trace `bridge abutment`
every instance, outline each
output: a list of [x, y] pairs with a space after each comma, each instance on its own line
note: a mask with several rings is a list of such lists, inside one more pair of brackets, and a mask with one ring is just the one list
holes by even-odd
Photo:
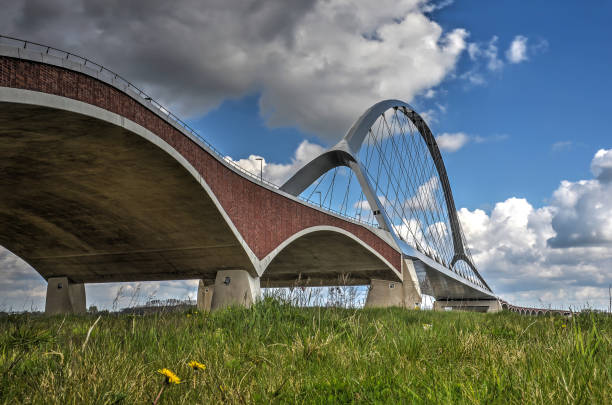
[[412, 309], [419, 308], [422, 300], [420, 288], [412, 260], [408, 259], [402, 259], [402, 268], [404, 276], [404, 282], [398, 282], [372, 279], [365, 305], [366, 308], [371, 307], [400, 307], [408, 309]]
[[45, 309], [45, 314], [49, 315], [62, 314], [80, 314], [86, 312], [86, 297], [84, 283], [73, 283], [66, 277], [55, 277], [48, 279], [47, 291]]
[[478, 312], [498, 312], [502, 310], [501, 303], [497, 300], [436, 300], [433, 305], [433, 309], [438, 311], [451, 310], [456, 310]]
[[[212, 311], [233, 305], [249, 307], [260, 298], [261, 294], [260, 281], [259, 277], [254, 277], [244, 270], [223, 270], [217, 272], [214, 287], [208, 292], [212, 295], [210, 303], [210, 310]], [[204, 285], [203, 298], [202, 302], [204, 309], [206, 305], [206, 288]], [[198, 293], [198, 298], [200, 297], [200, 293]]]

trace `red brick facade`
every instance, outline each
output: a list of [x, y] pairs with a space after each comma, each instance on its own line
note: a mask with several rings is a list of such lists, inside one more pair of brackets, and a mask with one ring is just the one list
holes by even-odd
[[125, 93], [101, 81], [81, 73], [46, 64], [4, 57], [0, 57], [0, 86], [32, 90], [74, 99], [103, 108], [133, 121], [154, 133], [170, 145], [188, 160], [204, 178], [240, 233], [257, 257], [261, 259], [289, 237], [306, 228], [319, 225], [335, 226], [351, 233], [366, 243], [388, 260], [397, 270], [401, 272], [401, 255], [384, 241], [366, 228], [324, 213], [262, 187], [246, 179], [229, 169], [187, 137], [164, 120]]

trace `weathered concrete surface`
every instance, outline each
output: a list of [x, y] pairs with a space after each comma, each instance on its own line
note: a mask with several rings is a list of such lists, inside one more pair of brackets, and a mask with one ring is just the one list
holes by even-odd
[[421, 301], [420, 296], [415, 289], [411, 282], [404, 283], [385, 280], [378, 280], [372, 279], [364, 307], [369, 308], [375, 308], [398, 307], [409, 309], [419, 308]]
[[269, 287], [313, 286], [330, 285], [367, 285], [372, 278], [401, 281], [394, 273], [389, 271], [390, 265], [363, 244], [348, 236], [335, 230], [315, 230], [299, 237], [283, 247], [271, 261], [261, 277], [262, 286]]
[[261, 297], [260, 281], [258, 277], [253, 277], [247, 272], [243, 270], [224, 270], [218, 272], [215, 279], [214, 292], [212, 296], [211, 309], [212, 311], [233, 305], [249, 307]]
[[485, 299], [492, 299], [493, 294], [481, 289], [477, 289], [466, 283], [461, 281], [459, 276], [447, 270], [441, 271], [442, 265], [436, 268], [426, 265], [422, 260], [413, 260], [414, 267], [419, 279], [425, 282], [421, 285], [422, 293], [436, 297], [436, 299], [473, 299], [478, 300]]
[[86, 312], [86, 298], [84, 284], [71, 282], [67, 277], [56, 277], [48, 279], [47, 293], [46, 298], [45, 313], [49, 315], [62, 314], [80, 314]]
[[378, 280], [372, 279], [364, 307], [369, 308], [400, 307], [404, 308], [405, 304], [404, 293], [402, 283], [393, 281], [383, 280]]
[[202, 278], [213, 280], [218, 269], [233, 268], [253, 269], [252, 263], [216, 207], [201, 185], [171, 156], [152, 143], [120, 127], [71, 112], [21, 104], [0, 103], [0, 244], [25, 260], [47, 279], [65, 275], [75, 282], [133, 281]]
[[434, 302], [433, 309], [438, 311], [451, 310], [457, 310], [479, 312], [498, 312], [502, 310], [502, 306], [498, 300], [436, 300]]
[[415, 308], [420, 307], [422, 300], [422, 295], [419, 281], [416, 272], [413, 260], [406, 258], [402, 259], [402, 272], [404, 276], [403, 284], [405, 307], [408, 308]]
[[206, 280], [200, 280], [198, 285], [197, 302], [197, 309], [202, 311], [209, 312], [211, 309], [212, 299], [214, 292], [214, 285], [207, 285]]
[[386, 280], [372, 279], [364, 307], [400, 307], [408, 309], [412, 309], [419, 308], [422, 300], [420, 287], [412, 260], [406, 258], [402, 260], [402, 271], [404, 278], [404, 282], [397, 282]]

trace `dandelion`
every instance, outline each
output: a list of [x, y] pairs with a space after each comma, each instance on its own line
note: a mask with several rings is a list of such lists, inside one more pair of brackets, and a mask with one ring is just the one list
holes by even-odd
[[190, 367], [194, 370], [193, 381], [193, 386], [194, 390], [196, 386], [196, 375], [199, 370], [203, 370], [202, 371], [206, 369], [205, 365], [194, 360], [188, 363], [189, 367]]
[[181, 382], [180, 378], [170, 370], [166, 368], [165, 368], [158, 370], [158, 374], [159, 373], [165, 376], [165, 379], [159, 392], [156, 398], [153, 403], [153, 405], [157, 405], [157, 404], [166, 385], [175, 384], [180, 384]]
[[566, 328], [566, 325], [564, 324], [561, 325], [562, 328]]
[[166, 377], [165, 382], [167, 384], [180, 384], [181, 381], [179, 377], [171, 371], [168, 369], [164, 368], [160, 370], [158, 370], [158, 372]]
[[195, 371], [201, 370], [205, 370], [206, 366], [203, 364], [196, 361], [192, 361], [187, 364]]

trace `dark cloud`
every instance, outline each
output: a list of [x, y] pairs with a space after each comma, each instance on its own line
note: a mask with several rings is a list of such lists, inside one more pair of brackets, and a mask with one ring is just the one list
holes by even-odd
[[[295, 126], [331, 141], [338, 139], [367, 107], [382, 98], [401, 98], [409, 100], [420, 91], [437, 84], [454, 68], [459, 54], [464, 50], [467, 32], [460, 29], [444, 34], [439, 26], [423, 14], [421, 0], [383, 0], [377, 4], [306, 0], [187, 0], [171, 1], [151, 0], [119, 1], [63, 0], [59, 1], [25, 0], [8, 3], [0, 16], [0, 24], [6, 34], [65, 49], [96, 61], [127, 78], [182, 116], [200, 116], [220, 104], [223, 100], [241, 97], [250, 92], [261, 92], [261, 111], [269, 124]], [[376, 32], [376, 40], [367, 40], [364, 34]], [[400, 84], [394, 78], [400, 75], [405, 78]]]

